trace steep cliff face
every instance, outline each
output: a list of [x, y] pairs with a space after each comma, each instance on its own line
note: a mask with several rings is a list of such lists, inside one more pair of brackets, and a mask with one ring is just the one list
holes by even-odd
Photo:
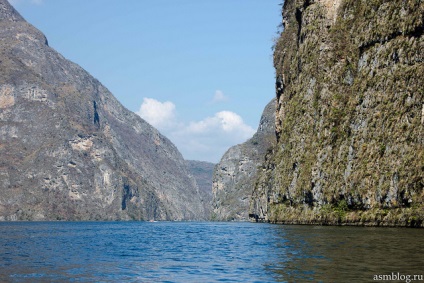
[[215, 165], [214, 163], [206, 162], [202, 161], [188, 160], [186, 161], [188, 170], [191, 175], [196, 181], [200, 194], [202, 198], [206, 217], [209, 221], [211, 215], [212, 199], [212, 178]]
[[184, 160], [174, 145], [146, 122], [122, 106], [107, 89], [80, 67], [68, 61], [48, 46], [45, 36], [22, 18], [6, 0], [0, 0], [0, 220], [37, 220], [64, 219], [68, 220], [125, 219], [149, 219], [170, 220], [201, 219], [205, 217], [200, 195], [194, 179], [190, 177]]
[[424, 42], [423, 38], [424, 16], [424, 1], [350, 0], [286, 0], [283, 9], [283, 31], [275, 47], [274, 60], [277, 77], [276, 83], [277, 97], [276, 127], [278, 143], [273, 152], [267, 156], [266, 169], [258, 179], [250, 212], [263, 220], [288, 223], [310, 223], [423, 226], [424, 214], [424, 83]]
[[220, 162], [215, 168], [213, 178], [213, 184], [212, 219], [215, 220], [227, 221], [231, 220], [244, 221], [248, 220], [248, 214], [250, 199], [253, 189], [253, 185], [264, 159], [267, 150], [275, 144], [275, 98], [265, 108], [262, 115], [258, 129], [254, 136], [243, 144], [237, 145], [231, 148], [225, 153]]

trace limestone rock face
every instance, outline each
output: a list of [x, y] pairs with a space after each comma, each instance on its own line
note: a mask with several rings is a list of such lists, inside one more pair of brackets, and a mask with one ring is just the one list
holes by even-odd
[[124, 108], [103, 85], [77, 65], [65, 59], [48, 45], [45, 36], [21, 17], [6, 0], [0, 0], [0, 220], [97, 220], [136, 219], [179, 220], [202, 219], [206, 217], [200, 195], [194, 179], [190, 177], [184, 160], [175, 146], [155, 129], [135, 114]]
[[274, 57], [277, 79], [276, 83], [277, 91], [276, 127], [278, 143], [273, 154], [267, 156], [266, 169], [259, 177], [251, 205], [251, 214], [266, 221], [290, 223], [310, 223], [423, 226], [424, 214], [424, 120], [423, 116], [424, 98], [424, 49], [423, 28], [424, 1], [308, 0], [285, 0], [283, 10], [283, 31], [275, 47]]
[[191, 175], [195, 179], [199, 189], [200, 194], [202, 198], [206, 217], [209, 221], [211, 215], [212, 199], [212, 177], [215, 165], [214, 163], [207, 162], [203, 161], [187, 160], [187, 164], [188, 170]]
[[215, 168], [213, 178], [213, 197], [212, 206], [213, 210], [212, 215], [212, 220], [229, 221], [233, 220], [240, 221], [245, 221], [249, 219], [248, 214], [250, 200], [253, 190], [258, 171], [263, 169], [260, 167], [264, 161], [265, 154], [275, 143], [275, 98], [264, 109], [257, 132], [253, 137], [244, 143], [230, 148], [224, 155], [219, 163]]

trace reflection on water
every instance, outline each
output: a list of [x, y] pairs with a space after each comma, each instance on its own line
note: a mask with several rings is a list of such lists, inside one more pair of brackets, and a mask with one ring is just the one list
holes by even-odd
[[424, 271], [424, 230], [396, 228], [333, 227], [317, 226], [281, 226], [277, 233], [279, 240], [275, 244], [278, 249], [279, 260], [269, 268], [278, 274], [277, 281], [298, 282], [306, 281], [317, 282], [372, 282], [375, 275], [385, 275], [400, 272], [400, 274], [423, 275]]
[[64, 281], [95, 282], [238, 282], [372, 282], [375, 275], [397, 273], [423, 275], [424, 257], [424, 230], [383, 228], [297, 226], [283, 226], [264, 224], [240, 223], [184, 223], [162, 222], [154, 223], [132, 222], [44, 222], [38, 223], [21, 222], [17, 223], [0, 223], [0, 282], [60, 282]]

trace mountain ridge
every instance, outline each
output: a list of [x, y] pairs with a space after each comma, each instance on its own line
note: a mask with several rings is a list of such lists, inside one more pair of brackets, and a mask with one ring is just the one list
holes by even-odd
[[0, 162], [0, 220], [111, 220], [124, 219], [190, 220], [206, 218], [201, 198], [195, 180], [190, 177], [184, 158], [170, 141], [137, 115], [123, 107], [104, 86], [79, 66], [67, 60], [49, 46], [45, 36], [22, 18], [16, 10], [5, 0], [0, 0], [0, 133], [0, 154], [3, 158]]

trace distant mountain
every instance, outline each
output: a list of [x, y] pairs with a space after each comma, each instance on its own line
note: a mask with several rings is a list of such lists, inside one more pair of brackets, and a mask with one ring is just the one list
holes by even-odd
[[205, 212], [209, 219], [211, 214], [212, 198], [212, 178], [215, 165], [214, 163], [207, 162], [201, 161], [187, 160], [187, 166], [190, 173], [195, 179], [199, 188], [199, 191], [202, 198], [204, 204]]
[[206, 218], [200, 193], [194, 179], [190, 175], [184, 160], [174, 145], [140, 117], [124, 108], [104, 86], [79, 66], [67, 60], [48, 45], [46, 36], [24, 20], [6, 0], [0, 0], [0, 220], [107, 220], [126, 219], [189, 220]]
[[219, 163], [215, 168], [213, 178], [213, 183], [212, 220], [228, 221], [231, 220], [241, 221], [245, 221], [249, 219], [248, 215], [249, 205], [257, 176], [265, 159], [266, 152], [276, 143], [275, 130], [275, 98], [265, 108], [262, 115], [258, 129], [254, 136], [244, 143], [231, 147], [224, 155]]

